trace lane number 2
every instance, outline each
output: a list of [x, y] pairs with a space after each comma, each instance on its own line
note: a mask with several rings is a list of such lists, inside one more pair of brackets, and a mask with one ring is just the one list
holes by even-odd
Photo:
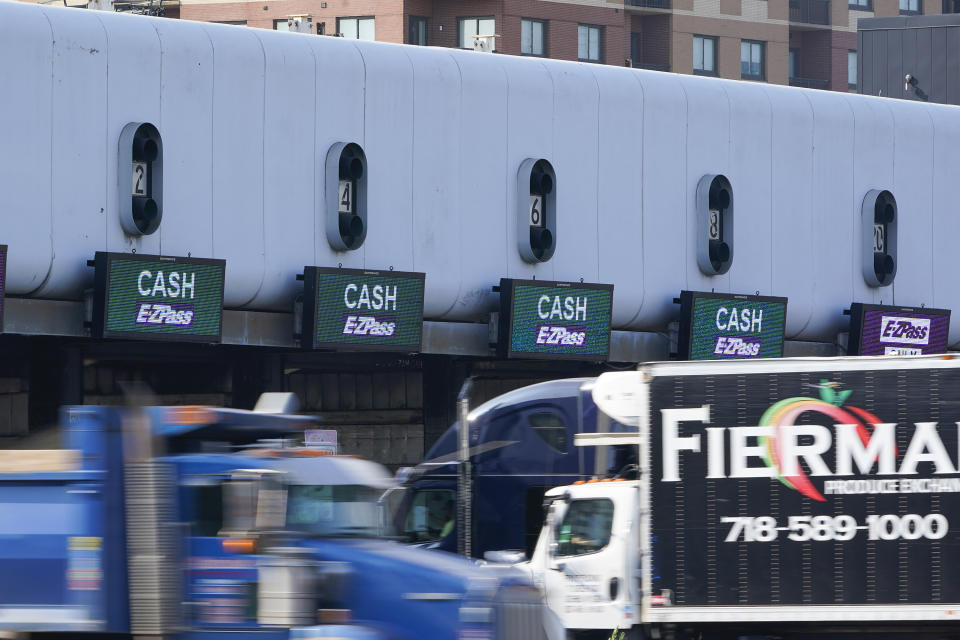
[[147, 171], [147, 164], [144, 162], [133, 161], [132, 188], [132, 195], [137, 196], [146, 196]]

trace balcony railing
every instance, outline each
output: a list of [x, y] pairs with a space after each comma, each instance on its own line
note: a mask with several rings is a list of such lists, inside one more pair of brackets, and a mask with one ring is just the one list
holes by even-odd
[[671, 9], [671, 0], [630, 0], [628, 5], [636, 7], [659, 9]]
[[809, 24], [830, 25], [830, 0], [789, 0], [789, 18], [790, 22]]
[[827, 90], [829, 89], [829, 81], [825, 80], [808, 78], [795, 77], [791, 77], [789, 81], [790, 86], [816, 89]]

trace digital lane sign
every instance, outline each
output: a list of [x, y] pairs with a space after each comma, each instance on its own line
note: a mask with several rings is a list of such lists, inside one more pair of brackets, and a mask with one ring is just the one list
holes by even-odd
[[308, 349], [370, 350], [383, 351], [416, 352], [420, 350], [422, 338], [425, 273], [361, 270], [318, 267], [305, 267], [302, 343]]
[[782, 357], [783, 351], [787, 298], [777, 297], [682, 291], [680, 298], [681, 309], [678, 342], [679, 358], [691, 360]]
[[501, 279], [498, 354], [502, 358], [542, 358], [604, 361], [609, 357], [613, 290], [613, 285], [506, 279]]
[[95, 277], [92, 334], [98, 338], [124, 338], [215, 343], [221, 341], [225, 271], [225, 260], [97, 252], [94, 259]]
[[853, 303], [850, 310], [850, 325], [847, 355], [912, 355], [945, 353], [947, 349], [950, 314], [950, 310], [940, 309], [904, 307]]

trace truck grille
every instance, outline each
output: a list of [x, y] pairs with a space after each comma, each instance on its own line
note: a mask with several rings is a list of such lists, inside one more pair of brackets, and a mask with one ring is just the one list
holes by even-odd
[[172, 631], [177, 623], [179, 598], [178, 549], [175, 527], [175, 487], [172, 470], [167, 464], [151, 461], [127, 463], [125, 476], [127, 519], [127, 539], [131, 624], [131, 630], [136, 635], [161, 635]]

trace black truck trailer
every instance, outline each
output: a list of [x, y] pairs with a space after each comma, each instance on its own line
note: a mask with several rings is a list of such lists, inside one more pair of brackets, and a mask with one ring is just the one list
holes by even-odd
[[547, 520], [529, 567], [551, 605], [571, 631], [625, 629], [640, 637], [666, 634], [696, 637], [827, 637], [850, 632], [863, 636], [960, 637], [960, 358], [922, 356], [819, 358], [660, 363], [641, 366], [638, 371], [603, 374], [593, 387], [593, 400], [611, 419], [612, 431], [577, 435], [576, 444], [597, 447], [598, 462], [608, 447], [636, 444], [638, 471], [613, 470], [606, 477], [549, 491]]

